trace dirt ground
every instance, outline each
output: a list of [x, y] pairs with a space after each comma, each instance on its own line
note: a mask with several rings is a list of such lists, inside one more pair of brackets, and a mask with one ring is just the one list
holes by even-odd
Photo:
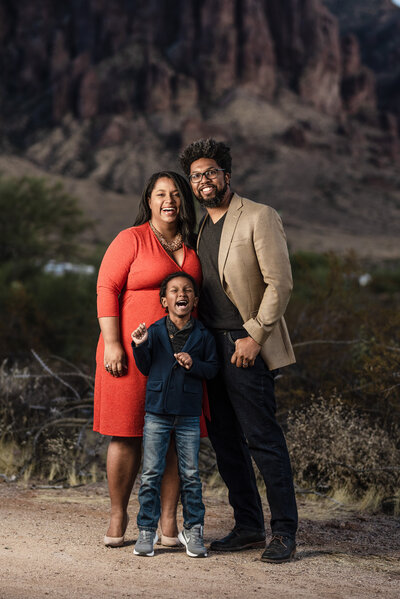
[[[134, 597], [171, 599], [181, 597], [217, 598], [221, 597], [240, 598], [264, 597], [283, 598], [371, 598], [399, 599], [400, 593], [400, 520], [392, 517], [365, 515], [324, 500], [299, 499], [300, 524], [297, 557], [292, 563], [280, 565], [265, 564], [259, 560], [261, 550], [252, 550], [231, 554], [210, 553], [207, 559], [190, 559], [182, 549], [157, 548], [154, 558], [137, 557], [132, 554], [136, 535], [137, 494], [132, 495], [130, 509], [130, 521], [124, 547], [116, 549], [105, 548], [102, 544], [108, 516], [108, 498], [105, 483], [100, 483], [69, 489], [48, 489], [2, 482], [0, 486], [1, 539], [0, 546], [0, 599], [118, 598]], [[204, 497], [207, 510], [205, 536], [206, 543], [227, 533], [232, 527], [231, 511], [224, 494], [205, 488]]]

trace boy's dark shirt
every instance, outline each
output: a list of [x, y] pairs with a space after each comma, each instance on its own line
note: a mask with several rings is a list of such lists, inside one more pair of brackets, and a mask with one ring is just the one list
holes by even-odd
[[178, 353], [181, 352], [193, 328], [193, 322], [192, 317], [181, 330], [173, 323], [170, 318], [167, 314], [166, 321], [166, 325], [168, 333], [174, 353]]

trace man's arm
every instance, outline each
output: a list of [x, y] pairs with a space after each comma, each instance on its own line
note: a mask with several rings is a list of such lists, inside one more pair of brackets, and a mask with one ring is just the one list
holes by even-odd
[[262, 211], [255, 222], [254, 235], [254, 246], [260, 270], [266, 287], [256, 316], [250, 319], [243, 325], [252, 339], [261, 346], [267, 339], [276, 324], [283, 316], [290, 298], [293, 285], [291, 270], [286, 240], [281, 219], [274, 209], [266, 206], [267, 210]]
[[266, 287], [256, 316], [245, 322], [243, 326], [250, 336], [236, 341], [236, 349], [230, 361], [238, 367], [247, 367], [252, 366], [264, 343], [279, 320], [283, 316], [289, 300], [293, 283], [286, 239], [281, 219], [275, 210], [267, 206], [256, 217], [253, 235], [254, 248], [261, 273]]

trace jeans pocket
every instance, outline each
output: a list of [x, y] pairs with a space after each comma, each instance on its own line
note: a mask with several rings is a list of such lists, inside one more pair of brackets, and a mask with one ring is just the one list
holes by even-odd
[[234, 340], [232, 335], [230, 331], [227, 331], [226, 335], [229, 342], [234, 346], [235, 346], [235, 340]]
[[247, 330], [244, 329], [240, 330], [226, 331], [226, 336], [230, 343], [234, 346], [235, 346], [237, 340], [245, 338], [249, 336]]

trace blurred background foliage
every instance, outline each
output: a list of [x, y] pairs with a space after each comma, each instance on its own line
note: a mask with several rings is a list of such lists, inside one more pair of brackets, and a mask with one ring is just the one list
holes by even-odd
[[[13, 360], [24, 357], [31, 348], [53, 353], [88, 366], [92, 363], [91, 355], [98, 329], [95, 317], [95, 273], [99, 260], [99, 251], [82, 247], [78, 241], [80, 235], [92, 225], [84, 218], [76, 199], [66, 193], [60, 184], [49, 184], [42, 179], [24, 177], [19, 179], [0, 177], [0, 209], [2, 216], [0, 224], [0, 309], [3, 316], [0, 323], [0, 357]], [[93, 274], [66, 271], [62, 275], [46, 271], [46, 267], [53, 262], [60, 265], [85, 263], [93, 266]]]
[[[98, 329], [96, 314], [96, 275], [105, 245], [87, 248], [80, 243], [81, 235], [91, 224], [83, 218], [75, 199], [67, 194], [60, 185], [48, 185], [46, 181], [32, 178], [10, 179], [0, 178], [0, 204], [2, 216], [0, 228], [0, 355], [2, 362], [0, 377], [0, 431], [1, 455], [0, 472], [5, 476], [35, 476], [71, 484], [104, 476], [103, 460], [104, 442], [90, 433], [93, 390], [94, 358]], [[345, 488], [349, 494], [376, 508], [389, 505], [392, 511], [398, 510], [400, 497], [398, 492], [400, 453], [398, 434], [400, 397], [400, 316], [398, 308], [400, 296], [400, 266], [393, 262], [367, 263], [353, 255], [303, 253], [292, 254], [294, 290], [286, 315], [297, 358], [295, 365], [282, 371], [277, 383], [279, 418], [287, 432], [297, 485], [332, 494]], [[56, 264], [69, 263], [92, 266], [92, 272], [55, 272], [45, 267], [52, 261]], [[203, 471], [209, 473], [215, 469], [212, 453], [205, 448], [202, 453]]]

